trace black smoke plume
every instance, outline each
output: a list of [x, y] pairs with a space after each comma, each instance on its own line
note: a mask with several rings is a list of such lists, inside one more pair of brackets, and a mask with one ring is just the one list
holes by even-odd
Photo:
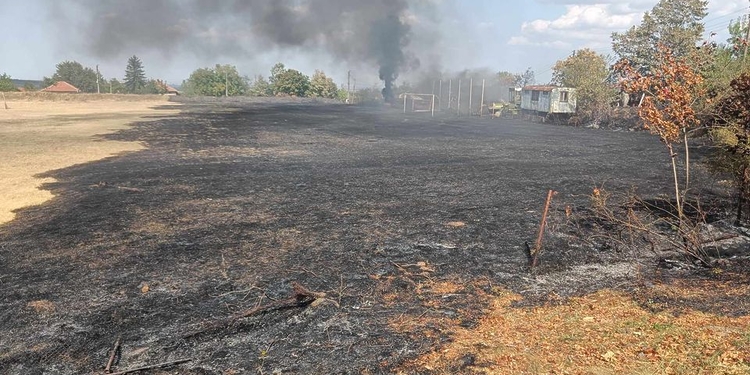
[[380, 79], [384, 81], [385, 88], [382, 91], [383, 97], [386, 102], [393, 102], [395, 98], [393, 90], [393, 83], [398, 77], [399, 69], [405, 64], [405, 56], [403, 48], [408, 44], [409, 27], [402, 22], [397, 14], [389, 14], [384, 19], [377, 22], [372, 29], [371, 48], [380, 67], [379, 72]]
[[[79, 36], [90, 53], [101, 58], [119, 58], [146, 49], [162, 51], [167, 54], [187, 50], [203, 56], [227, 56], [251, 58], [257, 51], [270, 48], [303, 50], [315, 53], [324, 53], [342, 61], [380, 66], [379, 74], [385, 85], [383, 93], [386, 100], [393, 100], [392, 83], [407, 64], [405, 50], [408, 46], [411, 27], [405, 21], [410, 14], [409, 0], [137, 0], [77, 0], [79, 7], [74, 20], [65, 20], [65, 26], [73, 23], [84, 26], [84, 32]], [[69, 6], [67, 2], [55, 2], [57, 8]], [[58, 20], [63, 12], [55, 12]]]

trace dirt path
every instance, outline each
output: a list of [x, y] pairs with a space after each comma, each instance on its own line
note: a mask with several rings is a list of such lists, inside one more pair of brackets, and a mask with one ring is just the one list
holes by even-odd
[[[144, 146], [138, 142], [127, 142], [104, 140], [99, 136], [127, 128], [133, 122], [142, 121], [151, 116], [169, 116], [177, 113], [176, 105], [161, 101], [99, 101], [77, 102], [25, 101], [8, 101], [9, 110], [0, 109], [0, 161], [0, 214], [0, 225], [15, 218], [14, 210], [46, 202], [53, 197], [52, 193], [41, 188], [43, 184], [55, 181], [50, 178], [36, 178], [35, 176], [43, 172], [101, 159], [125, 152], [141, 150]], [[157, 106], [174, 105], [174, 109], [156, 109]]]

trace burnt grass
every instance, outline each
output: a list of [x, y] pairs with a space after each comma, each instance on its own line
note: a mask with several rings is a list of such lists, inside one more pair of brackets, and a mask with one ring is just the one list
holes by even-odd
[[[0, 228], [0, 373], [65, 374], [101, 371], [118, 336], [123, 344], [114, 367], [118, 370], [186, 358], [194, 359], [170, 371], [181, 374], [282, 373], [387, 373], [406, 360], [436, 348], [451, 337], [448, 331], [429, 336], [395, 330], [391, 322], [405, 315], [445, 315], [471, 327], [480, 315], [483, 300], [469, 296], [443, 296], [444, 309], [426, 309], [414, 295], [414, 284], [428, 281], [473, 282], [480, 288], [504, 287], [522, 293], [539, 288], [529, 271], [523, 242], [534, 240], [548, 188], [560, 192], [556, 200], [584, 204], [593, 187], [605, 184], [611, 190], [636, 188], [647, 197], [669, 192], [669, 159], [656, 138], [644, 133], [609, 132], [511, 120], [401, 114], [398, 110], [303, 102], [187, 101], [181, 116], [156, 118], [103, 138], [144, 143], [148, 149], [43, 174], [58, 181], [44, 186], [57, 196], [45, 205], [20, 210], [16, 220]], [[575, 267], [588, 266], [567, 282], [550, 286], [548, 291], [564, 296], [616, 285], [624, 280], [600, 270], [629, 260], [613, 252], [550, 242], [540, 260], [539, 274], [562, 274]], [[290, 297], [293, 281], [328, 297], [318, 305], [266, 311], [209, 331], [202, 328], [247, 309]], [[418, 263], [430, 268], [429, 275], [407, 277], [405, 270]]]

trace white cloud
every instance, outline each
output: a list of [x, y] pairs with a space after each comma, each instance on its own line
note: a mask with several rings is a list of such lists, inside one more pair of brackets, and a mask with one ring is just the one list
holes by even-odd
[[[586, 47], [606, 52], [610, 44], [610, 36], [612, 32], [622, 31], [640, 22], [644, 13], [652, 8], [659, 1], [655, 0], [638, 0], [625, 3], [619, 0], [595, 0], [574, 2], [569, 0], [546, 0], [541, 3], [565, 5], [565, 13], [554, 19], [537, 19], [524, 22], [521, 26], [520, 34], [510, 38], [507, 43], [511, 45], [521, 45], [551, 47], [565, 49]], [[740, 16], [748, 11], [748, 4], [746, 0], [709, 0], [709, 14], [706, 18], [707, 31], [723, 31], [732, 19]]]

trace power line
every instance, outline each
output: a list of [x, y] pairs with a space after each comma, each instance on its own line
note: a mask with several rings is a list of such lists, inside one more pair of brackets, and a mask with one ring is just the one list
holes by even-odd
[[723, 15], [704, 19], [704, 23], [709, 24], [714, 23], [719, 20], [719, 23], [724, 22], [725, 19], [733, 17], [737, 15], [738, 14], [744, 14], [749, 8], [750, 10], [750, 6], [746, 6], [741, 8]]
[[[719, 16], [706, 20], [710, 22], [710, 27], [708, 22], [704, 22], [704, 29], [706, 33], [710, 33], [714, 32], [723, 31], [731, 25], [734, 20], [734, 18], [727, 20], [727, 18], [734, 17], [741, 14], [745, 14], [750, 11], [750, 6], [747, 6], [733, 12], [720, 16]], [[587, 48], [596, 53], [601, 54], [606, 56], [613, 52], [611, 48], [600, 48], [596, 49], [592, 48]], [[538, 70], [537, 76], [538, 75], [544, 75], [554, 71], [554, 66]], [[559, 61], [571, 55], [566, 55], [556, 60]], [[574, 52], [586, 48], [586, 47], [575, 50]], [[724, 21], [715, 22], [721, 19]], [[534, 72], [537, 72], [535, 68]]]

